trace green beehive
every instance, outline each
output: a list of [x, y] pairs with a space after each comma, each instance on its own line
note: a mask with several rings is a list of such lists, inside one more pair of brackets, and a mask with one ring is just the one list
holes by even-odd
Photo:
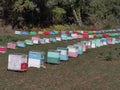
[[54, 31], [57, 36], [58, 32], [59, 31]]
[[36, 35], [38, 34], [34, 31], [32, 31], [31, 30], [30, 35]]
[[108, 33], [112, 32], [112, 29], [108, 29], [104, 32]]
[[88, 31], [89, 36], [90, 35], [94, 33], [92, 31]]
[[96, 37], [98, 38], [102, 38], [103, 37], [102, 34], [97, 34]]
[[25, 40], [25, 44], [28, 45], [33, 45], [33, 41], [31, 40]]
[[60, 64], [60, 51], [54, 50], [49, 50], [47, 54], [47, 63], [56, 64]]

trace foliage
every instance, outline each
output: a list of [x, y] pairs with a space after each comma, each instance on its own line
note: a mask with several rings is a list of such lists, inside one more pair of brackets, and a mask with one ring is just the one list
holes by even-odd
[[54, 25], [54, 27], [53, 25], [54, 29], [58, 31], [62, 31], [66, 29], [64, 25]]
[[3, 19], [6, 23], [4, 24], [10, 24], [14, 27], [13, 28], [17, 27], [18, 28], [22, 28], [23, 30], [23, 26], [29, 26], [33, 27], [38, 26], [45, 27], [50, 26], [56, 24], [76, 24], [80, 26], [85, 25], [91, 25], [104, 27], [108, 28], [107, 27], [111, 28], [109, 27], [114, 26], [119, 26], [120, 24], [120, 0], [80, 0], [1, 0], [0, 3], [0, 19]]

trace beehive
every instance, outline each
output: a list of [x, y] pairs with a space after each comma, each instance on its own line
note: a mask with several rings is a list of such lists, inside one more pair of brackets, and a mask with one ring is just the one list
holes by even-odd
[[68, 49], [66, 48], [59, 47], [58, 46], [57, 51], [60, 51], [60, 60], [65, 61], [69, 60], [68, 59]]
[[50, 43], [50, 39], [48, 38], [44, 38], [45, 43]]
[[34, 31], [32, 31], [31, 30], [30, 35], [36, 35], [38, 34]]
[[21, 34], [24, 35], [28, 35], [30, 34], [26, 31], [22, 31]]
[[17, 35], [21, 35], [21, 31], [15, 31], [16, 36]]
[[7, 51], [7, 50], [6, 46], [0, 46], [0, 53], [6, 53]]
[[62, 34], [61, 37], [62, 40], [67, 40], [67, 35], [66, 34]]
[[71, 34], [72, 38], [74, 39], [78, 39], [78, 34]]
[[49, 50], [47, 53], [47, 63], [58, 64], [60, 64], [60, 51], [54, 50]]
[[26, 71], [28, 67], [27, 60], [27, 55], [23, 54], [9, 54], [8, 59], [8, 70], [19, 71]]
[[76, 47], [72, 45], [70, 45], [66, 48], [68, 48], [68, 56], [71, 57], [77, 57], [78, 55], [78, 51]]
[[62, 37], [56, 37], [57, 42], [58, 41], [62, 41], [61, 38]]
[[23, 41], [18, 41], [17, 43], [16, 41], [17, 47], [23, 47], [21, 48], [26, 47], [25, 42]]
[[27, 40], [29, 39], [25, 40], [25, 44], [28, 45], [33, 45], [33, 41], [31, 40]]
[[33, 67], [40, 68], [42, 64], [43, 66], [44, 63], [44, 52], [38, 51], [29, 51], [28, 65], [28, 67]]
[[45, 40], [43, 39], [39, 39], [39, 43], [41, 44], [45, 44]]
[[39, 44], [39, 39], [41, 39], [37, 36], [32, 36], [31, 40], [33, 41], [33, 44]]
[[12, 49], [16, 49], [16, 43], [12, 42], [8, 42], [10, 43], [7, 43], [7, 48]]
[[50, 38], [50, 42], [56, 42], [57, 41], [56, 38]]
[[81, 43], [77, 43], [79, 44], [74, 44], [74, 45], [78, 50], [78, 55], [82, 55], [83, 53], [83, 47]]

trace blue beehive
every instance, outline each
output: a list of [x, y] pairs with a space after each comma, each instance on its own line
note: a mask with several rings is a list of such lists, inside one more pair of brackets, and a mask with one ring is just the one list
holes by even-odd
[[73, 34], [73, 31], [69, 31], [70, 34]]
[[102, 41], [103, 45], [107, 45], [108, 41], [108, 39], [106, 38], [102, 38]]
[[24, 31], [23, 30], [22, 35], [28, 35], [30, 34], [26, 31]]
[[50, 32], [51, 35], [55, 35], [55, 32], [53, 31]]
[[65, 61], [69, 60], [68, 59], [68, 49], [66, 48], [58, 47], [57, 50], [60, 51], [60, 60]]
[[73, 39], [70, 35], [69, 37], [68, 35], [67, 40], [72, 40]]
[[40, 44], [45, 44], [45, 40], [43, 39], [41, 39], [39, 40]]
[[61, 36], [62, 41], [63, 40], [67, 40], [67, 36], [68, 35], [64, 34], [62, 35]]
[[77, 43], [79, 44], [74, 44], [75, 48], [76, 46], [78, 50], [78, 55], [82, 55], [83, 53], [83, 48], [82, 44]]
[[47, 54], [47, 63], [58, 64], [60, 64], [60, 51], [54, 50], [49, 50]]
[[56, 38], [50, 38], [50, 42], [56, 42], [57, 41]]
[[17, 47], [23, 47], [21, 48], [26, 47], [25, 42], [21, 41], [18, 41], [17, 43], [16, 41]]
[[66, 32], [64, 31], [62, 31], [61, 34], [66, 34]]
[[119, 28], [116, 30], [120, 32], [120, 28]]
[[44, 62], [44, 52], [38, 51], [29, 51], [29, 56], [28, 63], [28, 67], [35, 67], [40, 68], [42, 64], [43, 66]]

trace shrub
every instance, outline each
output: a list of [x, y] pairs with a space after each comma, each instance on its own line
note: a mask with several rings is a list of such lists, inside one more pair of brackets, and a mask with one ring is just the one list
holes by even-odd
[[66, 30], [66, 27], [63, 25], [53, 25], [53, 28], [58, 31], [61, 31]]
[[108, 61], [112, 61], [113, 57], [109, 55], [105, 57], [105, 60]]

